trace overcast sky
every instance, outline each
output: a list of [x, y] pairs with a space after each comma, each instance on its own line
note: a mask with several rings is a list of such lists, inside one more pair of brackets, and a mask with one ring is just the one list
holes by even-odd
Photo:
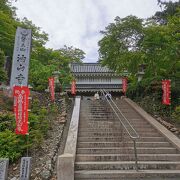
[[96, 62], [98, 59], [98, 47], [97, 43], [101, 38], [99, 31], [104, 29], [109, 23], [113, 22], [114, 18], [118, 16], [122, 18], [129, 15], [135, 15], [141, 18], [146, 18], [152, 16], [156, 11], [160, 10], [157, 4], [157, 0], [19, 0], [12, 4], [18, 8], [17, 12], [17, 16], [20, 18], [26, 17], [30, 20], [37, 26], [42, 27], [42, 30], [49, 34], [49, 41], [46, 46], [50, 48], [57, 49], [62, 47], [65, 45], [69, 46], [73, 46], [82, 49], [86, 53], [86, 57], [84, 62]]

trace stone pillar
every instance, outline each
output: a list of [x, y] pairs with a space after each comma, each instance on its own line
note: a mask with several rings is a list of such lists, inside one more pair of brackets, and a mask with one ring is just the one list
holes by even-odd
[[5, 158], [0, 158], [0, 180], [7, 180], [8, 168], [9, 163], [9, 159]]
[[58, 180], [74, 180], [74, 158], [72, 154], [62, 154], [64, 155], [60, 155], [58, 158], [58, 162], [57, 167], [58, 167], [57, 172], [57, 176]]

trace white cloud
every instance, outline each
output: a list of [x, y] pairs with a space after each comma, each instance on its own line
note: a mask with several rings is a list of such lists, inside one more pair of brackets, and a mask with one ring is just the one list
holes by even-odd
[[98, 59], [98, 47], [97, 43], [101, 36], [99, 33], [99, 31], [104, 29], [108, 24], [112, 22], [116, 16], [124, 17], [131, 14], [144, 18], [152, 15], [159, 9], [157, 5], [157, 0], [18, 0], [14, 5], [18, 8], [17, 13], [18, 17], [27, 17], [30, 21], [31, 19], [36, 26], [42, 27], [43, 30], [49, 34], [49, 38], [50, 40], [47, 44], [48, 47], [56, 49], [63, 47], [63, 45], [73, 46], [81, 49], [86, 52], [86, 62], [96, 62]]

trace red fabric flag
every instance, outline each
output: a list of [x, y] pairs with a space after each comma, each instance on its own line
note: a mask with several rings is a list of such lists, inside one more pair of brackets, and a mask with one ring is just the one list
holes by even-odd
[[170, 89], [171, 81], [169, 80], [162, 80], [162, 88], [163, 92], [162, 99], [162, 104], [169, 105], [171, 104], [170, 99], [170, 92], [171, 94]]
[[123, 93], [126, 93], [127, 89], [127, 78], [122, 78], [122, 85]]
[[74, 95], [76, 94], [76, 82], [77, 81], [73, 80], [71, 86], [71, 94]]
[[14, 86], [13, 90], [14, 102], [14, 110], [16, 122], [16, 131], [15, 129], [16, 134], [20, 134], [24, 135], [28, 134], [28, 111], [29, 97], [30, 91], [28, 87], [24, 86]]
[[48, 77], [49, 84], [49, 88], [51, 96], [51, 100], [54, 101], [55, 99], [55, 91], [54, 93], [55, 86], [54, 81], [54, 77], [50, 77], [49, 79]]

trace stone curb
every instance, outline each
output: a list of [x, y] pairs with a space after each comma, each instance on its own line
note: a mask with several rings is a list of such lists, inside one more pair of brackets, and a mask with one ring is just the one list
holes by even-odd
[[179, 150], [180, 150], [180, 139], [167, 129], [162, 125], [155, 119], [146, 112], [134, 102], [131, 100], [127, 98], [123, 99], [131, 106], [132, 106], [135, 111], [137, 112], [146, 120], [155, 128], [171, 143]]
[[78, 131], [79, 119], [80, 109], [80, 105], [81, 97], [76, 97], [73, 111], [72, 115], [69, 129], [67, 139], [65, 146], [64, 153], [58, 157], [57, 170], [57, 179], [60, 180], [74, 180], [74, 164], [76, 152], [76, 148]]

